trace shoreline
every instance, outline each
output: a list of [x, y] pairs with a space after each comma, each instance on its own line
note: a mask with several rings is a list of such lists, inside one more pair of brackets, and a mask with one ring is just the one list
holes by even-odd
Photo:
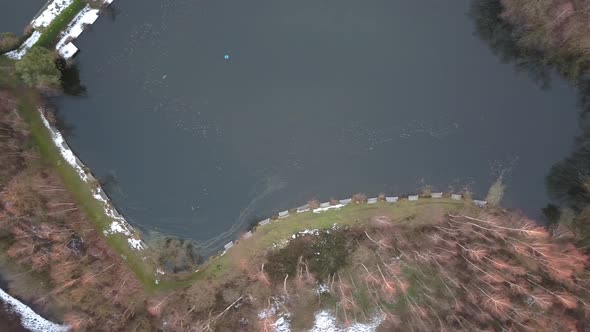
[[[285, 275], [284, 280], [279, 273], [283, 271], [279, 269], [268, 269], [265, 271], [273, 271], [273, 278], [279, 281], [268, 282], [267, 276], [264, 269], [266, 263], [272, 262], [280, 266], [281, 261], [277, 258], [272, 259], [268, 258], [274, 251], [281, 251], [287, 247], [294, 253], [299, 256], [300, 263], [296, 264], [298, 269], [302, 259], [304, 250], [301, 250], [297, 245], [303, 243], [303, 247], [308, 246], [310, 248], [309, 243], [297, 242], [297, 236], [311, 234], [319, 237], [322, 233], [327, 234], [333, 230], [350, 238], [354, 238], [357, 231], [369, 229], [369, 233], [365, 232], [367, 239], [363, 238], [365, 242], [364, 250], [375, 251], [371, 254], [376, 254], [381, 260], [382, 266], [376, 259], [376, 264], [371, 267], [367, 258], [372, 256], [363, 256], [364, 252], [359, 250], [358, 260], [366, 272], [366, 278], [372, 277], [374, 272], [378, 276], [373, 270], [375, 266], [380, 273], [384, 283], [377, 282], [382, 286], [389, 286], [388, 282], [396, 282], [392, 279], [387, 281], [380, 267], [389, 268], [392, 274], [400, 285], [400, 287], [395, 286], [396, 289], [401, 289], [402, 293], [406, 294], [406, 287], [410, 287], [400, 281], [397, 276], [403, 279], [407, 277], [407, 270], [397, 270], [399, 262], [404, 261], [407, 265], [412, 259], [402, 260], [402, 258], [406, 254], [402, 251], [402, 247], [406, 252], [410, 252], [413, 248], [421, 253], [414, 251], [417, 255], [413, 257], [417, 262], [420, 258], [426, 257], [426, 261], [431, 262], [435, 262], [440, 266], [439, 277], [449, 292], [453, 296], [454, 302], [458, 304], [455, 294], [464, 294], [458, 291], [454, 293], [455, 287], [451, 286], [453, 291], [448, 287], [440, 276], [452, 263], [457, 273], [453, 278], [447, 278], [451, 281], [457, 280], [456, 284], [461, 286], [456, 288], [460, 290], [463, 286], [469, 293], [469, 289], [464, 286], [473, 284], [476, 288], [479, 280], [479, 285], [484, 288], [489, 279], [484, 279], [490, 275], [481, 269], [478, 270], [485, 273], [483, 274], [479, 273], [475, 270], [471, 269], [465, 269], [465, 262], [473, 262], [463, 256], [466, 253], [470, 254], [482, 246], [487, 250], [494, 250], [495, 256], [490, 256], [489, 261], [495, 257], [504, 258], [507, 256], [503, 248], [494, 248], [486, 242], [490, 239], [495, 239], [497, 243], [503, 239], [501, 235], [497, 237], [492, 233], [492, 237], [489, 233], [479, 234], [480, 238], [470, 233], [472, 226], [467, 227], [454, 225], [451, 223], [465, 224], [469, 224], [459, 219], [453, 220], [459, 216], [454, 213], [460, 211], [461, 215], [465, 210], [475, 214], [473, 218], [466, 216], [467, 220], [478, 221], [474, 226], [485, 229], [490, 223], [502, 229], [512, 232], [516, 232], [520, 230], [519, 236], [522, 236], [522, 241], [528, 241], [527, 236], [531, 233], [540, 231], [533, 229], [531, 231], [528, 224], [523, 224], [522, 229], [514, 228], [507, 228], [512, 226], [509, 219], [504, 220], [505, 223], [495, 222], [490, 222], [486, 220], [478, 220], [474, 217], [485, 219], [481, 215], [498, 213], [501, 209], [497, 207], [498, 201], [489, 195], [490, 205], [487, 201], [472, 199], [469, 194], [459, 194], [438, 192], [397, 196], [386, 196], [382, 193], [377, 197], [369, 197], [359, 194], [349, 198], [338, 200], [333, 200], [326, 202], [321, 202], [315, 201], [290, 209], [278, 212], [270, 217], [252, 224], [247, 228], [239, 223], [232, 226], [224, 233], [228, 235], [223, 237], [216, 243], [212, 256], [208, 257], [203, 263], [198, 265], [198, 269], [193, 272], [186, 269], [179, 273], [165, 273], [160, 267], [165, 265], [159, 261], [153, 259], [159, 255], [161, 247], [156, 245], [149, 247], [142, 237], [143, 236], [139, 227], [135, 228], [117, 209], [114, 203], [109, 197], [93, 175], [90, 168], [83, 163], [69, 146], [64, 136], [51, 120], [53, 118], [51, 113], [48, 113], [44, 107], [38, 106], [44, 104], [43, 100], [39, 98], [39, 94], [31, 90], [26, 90], [15, 88], [15, 95], [19, 101], [15, 107], [15, 112], [17, 111], [26, 118], [24, 122], [30, 127], [32, 140], [43, 159], [52, 169], [51, 173], [55, 173], [62, 178], [64, 184], [63, 188], [70, 193], [77, 205], [83, 212], [83, 218], [92, 221], [87, 225], [86, 229], [96, 229], [99, 233], [98, 239], [102, 237], [100, 241], [104, 242], [106, 240], [107, 244], [104, 246], [105, 250], [117, 252], [113, 260], [128, 270], [132, 270], [128, 273], [130, 281], [135, 278], [140, 281], [135, 289], [135, 293], [130, 296], [121, 296], [121, 298], [131, 298], [135, 299], [135, 295], [139, 293], [146, 293], [148, 297], [144, 301], [144, 306], [147, 306], [148, 317], [152, 317], [154, 321], [160, 316], [159, 324], [166, 329], [179, 321], [182, 328], [183, 320], [189, 315], [194, 319], [188, 322], [199, 322], [198, 320], [201, 316], [199, 309], [191, 315], [195, 307], [189, 308], [186, 304], [195, 304], [204, 303], [204, 301], [199, 301], [195, 299], [200, 299], [199, 295], [208, 291], [208, 286], [214, 287], [209, 284], [213, 280], [219, 281], [217, 285], [219, 291], [213, 295], [216, 302], [224, 303], [219, 300], [221, 298], [226, 302], [224, 306], [214, 307], [220, 311], [226, 305], [231, 302], [215, 319], [222, 317], [230, 309], [237, 311], [242, 315], [242, 311], [248, 313], [247, 309], [239, 309], [243, 302], [249, 304], [245, 301], [241, 302], [248, 294], [251, 302], [255, 297], [264, 298], [261, 296], [257, 296], [255, 290], [250, 290], [247, 292], [238, 292], [235, 296], [236, 300], [230, 299], [234, 294], [225, 291], [229, 289], [233, 291], [246, 289], [237, 287], [233, 288], [233, 284], [230, 282], [236, 281], [251, 280], [253, 284], [265, 290], [271, 285], [278, 285], [276, 294], [281, 294], [279, 299], [289, 299], [289, 293], [293, 292], [298, 295], [296, 288], [297, 284], [294, 284], [293, 279], [289, 279], [290, 287], [287, 286], [288, 277], [296, 275], [290, 272]], [[23, 303], [6, 292], [5, 290], [11, 290], [20, 297], [27, 299], [29, 295], [23, 295], [23, 292], [17, 287], [8, 287], [8, 285], [3, 285], [1, 279], [2, 273], [0, 270], [0, 299], [5, 306], [0, 306], [0, 310], [5, 307], [5, 311], [14, 315], [20, 317], [23, 326], [32, 331], [47, 331], [51, 332], [55, 331], [59, 332], [71, 329], [76, 329], [75, 323], [68, 319], [61, 319], [64, 317], [55, 318], [56, 321], [65, 321], [64, 325], [60, 325], [52, 322], [39, 315], [33, 309], [37, 305]], [[420, 241], [411, 236], [406, 237], [412, 245], [401, 244], [396, 248], [399, 252], [387, 249], [390, 242], [386, 241], [392, 241], [397, 244], [397, 238], [401, 232], [395, 227], [391, 228], [387, 238], [380, 233], [380, 227], [387, 223], [395, 224], [404, 223], [413, 224], [412, 227], [418, 226], [431, 225], [425, 222], [421, 225], [420, 220], [426, 220], [430, 222], [440, 219], [432, 218], [430, 220], [427, 218], [422, 219], [415, 216], [432, 216], [432, 214], [441, 218], [450, 218], [443, 227], [451, 227], [442, 229], [442, 232], [451, 229], [451, 236], [446, 236], [443, 234], [441, 238], [437, 233], [434, 233], [435, 239], [431, 242], [424, 238]], [[96, 20], [97, 14], [95, 18], [93, 13], [91, 16], [89, 11], [84, 11], [90, 6], [87, 6], [84, 10], [80, 11], [64, 30], [60, 35], [63, 36], [55, 46], [58, 54], [67, 59], [73, 57], [78, 51], [77, 47], [69, 40], [72, 38], [76, 38], [83, 30], [88, 18], [92, 16], [89, 20]], [[278, 319], [272, 324], [277, 330], [286, 331], [290, 331], [292, 322], [295, 330], [300, 330], [300, 326], [293, 323], [296, 317], [305, 317], [305, 313], [301, 316], [297, 310], [297, 306], [293, 305], [290, 309], [296, 309], [292, 310], [287, 309], [287, 301], [282, 302], [279, 300], [275, 306], [283, 305], [285, 311], [276, 310], [272, 307], [272, 313], [270, 308], [259, 311], [265, 317], [258, 316], [259, 321], [264, 320], [266, 322], [267, 317], [277, 313]], [[316, 332], [317, 321], [333, 321], [333, 324], [319, 324], [322, 326], [321, 330], [336, 330], [339, 319], [339, 307], [337, 303], [335, 311], [330, 311], [323, 308], [319, 307], [315, 315], [314, 330]], [[430, 290], [421, 279], [421, 275], [429, 286], [428, 279], [428, 265], [416, 263], [416, 268], [426, 266], [426, 269], [420, 271], [420, 273], [425, 272], [418, 277], [419, 281], [415, 282], [416, 288], [409, 288], [408, 294], [412, 295], [406, 295], [406, 299], [421, 291], [428, 296]], [[364, 308], [364, 302], [360, 300], [365, 298], [359, 295], [357, 299], [353, 293], [350, 297], [341, 289], [346, 289], [346, 283], [343, 284], [340, 278], [341, 266], [338, 272], [338, 284], [340, 287], [341, 298], [344, 304], [348, 303], [357, 304]], [[548, 288], [552, 289], [553, 285], [561, 285], [560, 288], [556, 288], [555, 292], [565, 291], [564, 293], [570, 292], [575, 298], [579, 300], [576, 296], [576, 290], [569, 285], [577, 284], [575, 279], [570, 280], [569, 283], [558, 283], [545, 285], [545, 278], [543, 282], [538, 281]], [[420, 304], [425, 303], [438, 318], [438, 312], [446, 312], [442, 309], [438, 308], [439, 303], [445, 304], [445, 298], [440, 299], [436, 295], [434, 300], [431, 296], [432, 301], [423, 299], [418, 299]], [[524, 294], [522, 298], [516, 302], [514, 307], [506, 305], [508, 307], [515, 308], [513, 312], [519, 312], [517, 309], [519, 304], [526, 304], [520, 312], [527, 312], [527, 308], [532, 306], [531, 298], [528, 294]], [[353, 265], [348, 272], [350, 278], [345, 277], [345, 281], [349, 280], [356, 289], [354, 282], [357, 280], [356, 276], [365, 272], [359, 268], [355, 270]], [[48, 317], [55, 312], [56, 306], [47, 305], [42, 308], [37, 308], [39, 312]], [[386, 321], [384, 311], [383, 317], [373, 316], [369, 316], [374, 329], [378, 328], [382, 322]], [[491, 326], [498, 326], [498, 324], [513, 324], [507, 320], [502, 320], [502, 315], [492, 316]], [[465, 237], [461, 237], [460, 246], [466, 251], [462, 251], [453, 245], [454, 234], [459, 234]], [[465, 307], [470, 308], [478, 307], [477, 301], [467, 301], [471, 298], [467, 298]], [[35, 31], [32, 36], [34, 41], [33, 45], [39, 41], [42, 37], [38, 31]], [[193, 293], [183, 293], [176, 296], [176, 292], [183, 292], [188, 285], [194, 288]], [[353, 328], [348, 325], [347, 310], [346, 305], [342, 306], [347, 328]], [[305, 308], [312, 307], [315, 305], [313, 300], [307, 301], [302, 301], [299, 303], [306, 304]], [[502, 276], [502, 282], [505, 277], [512, 287], [519, 278], [514, 279]], [[322, 252], [322, 257], [325, 253], [319, 249], [316, 253], [315, 247], [312, 253], [307, 257], [314, 257]], [[392, 254], [387, 257], [395, 263], [391, 263], [381, 258], [380, 253], [385, 254]], [[556, 308], [560, 301], [555, 301], [555, 308], [549, 308], [559, 316], [559, 308]], [[528, 325], [524, 319], [520, 322], [513, 319], [511, 314], [510, 319], [522, 326]], [[477, 317], [476, 315], [472, 315], [470, 311], [465, 311], [462, 317]], [[241, 322], [244, 316], [232, 315], [233, 319], [239, 318], [240, 325], [248, 325]], [[571, 304], [566, 303], [561, 307], [573, 312]], [[231, 239], [234, 239], [223, 245], [223, 249], [217, 252], [217, 246]], [[186, 294], [195, 296], [194, 298], [189, 296], [189, 302], [184, 302], [183, 298]], [[543, 329], [545, 322], [540, 319], [537, 327]], [[519, 261], [514, 261], [506, 260], [513, 266], [518, 266]], [[319, 302], [323, 303], [322, 292], [317, 293]], [[297, 260], [285, 253], [284, 257], [289, 259], [290, 262]], [[402, 295], [395, 304], [404, 305]], [[327, 257], [339, 257], [327, 250]], [[211, 307], [208, 311], [210, 318], [215, 310]], [[398, 311], [390, 310], [394, 317], [398, 317]], [[30, 282], [33, 289], [32, 280], [28, 281], [20, 281], [21, 285]], [[271, 300], [276, 297], [268, 297], [268, 306], [271, 307]], [[112, 302], [104, 299], [98, 302], [102, 304]], [[115, 284], [119, 283], [124, 278], [115, 278]], [[554, 321], [561, 322], [564, 316], [558, 317]], [[445, 240], [451, 244], [449, 246], [441, 245]], [[537, 284], [535, 285], [551, 294], [554, 294]], [[441, 255], [440, 245], [447, 254]], [[282, 281], [284, 295], [279, 290]], [[64, 283], [56, 282], [51, 285], [59, 286]], [[443, 324], [439, 318], [438, 321], [441, 329], [443, 328]], [[81, 283], [92, 279], [94, 275], [89, 279], [83, 278]], [[97, 324], [104, 324], [104, 320], [97, 320]], [[373, 290], [367, 281], [367, 290]], [[52, 0], [55, 1], [69, 1], [73, 2], [78, 0]], [[301, 267], [300, 277], [299, 282], [303, 274], [303, 267]], [[437, 290], [436, 286], [441, 284], [434, 283], [433, 289]], [[376, 226], [371, 233], [370, 226]], [[477, 266], [480, 265], [476, 262], [470, 265]], [[169, 303], [171, 308], [165, 309], [160, 308], [167, 307]], [[540, 234], [547, 235], [544, 229]], [[320, 283], [318, 287], [321, 289], [324, 284]], [[100, 272], [102, 273], [110, 268], [110, 266]], [[328, 237], [336, 238], [333, 233]], [[307, 272], [307, 263], [304, 261], [305, 268]], [[559, 278], [555, 278], [557, 282], [563, 280]], [[94, 315], [97, 311], [88, 311]], [[449, 317], [447, 311], [447, 315], [441, 315], [441, 317]], [[455, 317], [457, 322], [461, 323], [460, 319]], [[257, 262], [249, 267], [250, 262]], [[99, 293], [105, 288], [98, 288]], [[24, 266], [28, 263], [18, 262]], [[71, 300], [66, 303], [77, 303]], [[328, 260], [324, 259], [320, 261], [324, 263]], [[436, 322], [430, 327], [434, 329]], [[520, 254], [516, 247], [515, 253]], [[241, 274], [236, 274], [236, 271], [241, 271]], [[260, 270], [257, 269], [262, 261]], [[168, 303], [166, 301], [170, 296], [171, 298]], [[422, 284], [426, 288], [419, 288]], [[561, 299], [561, 292], [557, 299]], [[160, 310], [167, 310], [162, 314]], [[556, 251], [564, 254], [565, 251]], [[336, 275], [336, 271], [334, 273], [333, 281]], [[584, 301], [580, 300], [580, 302], [586, 305]], [[369, 265], [369, 270], [364, 264]], [[438, 310], [432, 309], [433, 305]], [[103, 0], [110, 3], [111, 0]], [[410, 232], [408, 235], [416, 235]], [[313, 282], [315, 278], [309, 278]], [[503, 286], [508, 285], [504, 281]], [[579, 308], [577, 301], [575, 306]], [[300, 293], [305, 295], [304, 290]], [[376, 237], [375, 235], [381, 236], [381, 238]], [[346, 249], [352, 252], [355, 250]], [[118, 256], [124, 259], [121, 261]], [[533, 239], [530, 243], [535, 243]], [[452, 257], [447, 255], [452, 253]], [[563, 257], [558, 257], [557, 261]], [[271, 267], [271, 263], [266, 266]], [[173, 306], [178, 303], [178, 307]], [[493, 312], [493, 307], [489, 312]], [[228, 314], [223, 319], [227, 319]], [[235, 231], [234, 227], [239, 228]], [[202, 298], [207, 299], [206, 295]], [[244, 322], [248, 323], [247, 318]], [[93, 21], [87, 24], [91, 24], [95, 21]], [[563, 261], [559, 263], [568, 263]], [[461, 279], [452, 279], [456, 277]], [[265, 284], [265, 278], [268, 284]], [[494, 291], [499, 288], [493, 288]], [[217, 324], [212, 321], [211, 324]], [[385, 323], [385, 329], [388, 329]], [[511, 233], [502, 233], [505, 234], [513, 234]], [[81, 264], [76, 262], [75, 265]], [[550, 269], [551, 265], [547, 264]], [[541, 276], [546, 277], [542, 273]], [[296, 304], [298, 300], [294, 300]], [[429, 302], [432, 306], [428, 306]], [[206, 314], [206, 310], [202, 311]], [[429, 318], [426, 314], [425, 318]], [[317, 294], [313, 293], [314, 297]], [[377, 308], [382, 308], [378, 305]], [[357, 319], [355, 314], [355, 321]], [[140, 326], [139, 323], [136, 328]]]
[[[102, 212], [111, 222], [100, 230], [107, 239], [117, 236], [123, 236], [129, 248], [137, 253], [150, 249], [142, 238], [142, 234], [134, 228], [116, 208], [92, 174], [89, 168], [84, 165], [71, 149], [59, 130], [50, 124], [43, 113], [44, 109], [40, 108], [36, 112], [41, 119], [45, 128], [50, 134], [53, 145], [59, 150], [60, 159], [64, 160], [77, 175], [80, 181], [91, 186], [90, 193], [94, 200], [101, 205]], [[259, 221], [253, 229], [247, 231], [240, 236], [236, 236], [244, 231], [236, 231], [233, 236], [234, 240], [227, 242], [221, 250], [206, 259], [193, 274], [197, 273], [206, 266], [211, 264], [219, 257], [223, 256], [237, 243], [252, 236], [260, 226], [287, 220], [294, 215], [309, 212], [316, 214], [332, 210], [339, 210], [351, 204], [363, 204], [370, 205], [382, 202], [389, 204], [395, 204], [405, 201], [418, 201], [444, 199], [469, 202], [479, 207], [486, 207], [487, 201], [471, 199], [462, 194], [437, 192], [429, 194], [412, 194], [401, 196], [394, 196], [372, 197], [359, 201], [349, 198], [338, 200], [338, 204], [329, 202], [318, 203], [317, 207], [313, 208], [308, 204], [282, 211], [268, 218]], [[148, 281], [154, 288], [158, 288], [162, 280], [162, 276], [167, 275], [159, 266], [153, 266], [152, 278]], [[147, 259], [147, 254], [140, 258], [144, 263]], [[176, 276], [172, 274], [170, 279], [174, 280]], [[126, 257], [125, 253], [120, 252], [121, 256]], [[119, 251], [117, 247], [112, 248]]]
[[16, 49], [5, 54], [9, 58], [15, 60], [19, 60], [35, 45], [46, 46], [52, 46], [63, 59], [68, 60], [75, 56], [79, 50], [72, 41], [79, 37], [84, 31], [87, 25], [91, 25], [98, 19], [101, 8], [109, 6], [114, 0], [101, 0], [96, 8], [82, 0], [49, 0], [34, 17], [29, 25], [33, 30], [31, 35], [19, 45]]
[[23, 327], [33, 332], [62, 332], [69, 331], [69, 326], [57, 324], [46, 319], [37, 313], [32, 309], [0, 288], [0, 299], [5, 304], [5, 308], [7, 312], [20, 317], [20, 322]]

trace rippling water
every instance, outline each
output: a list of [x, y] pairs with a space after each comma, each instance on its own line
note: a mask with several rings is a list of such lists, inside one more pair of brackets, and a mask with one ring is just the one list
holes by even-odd
[[66, 136], [82, 160], [105, 182], [107, 190], [125, 216], [144, 228], [198, 240], [210, 251], [218, 248], [253, 219], [302, 204], [310, 199], [344, 198], [357, 192], [403, 194], [431, 185], [435, 190], [460, 190], [467, 186], [480, 198], [501, 173], [507, 182], [505, 205], [521, 208], [535, 218], [548, 200], [543, 180], [552, 165], [567, 155], [577, 130], [575, 92], [556, 76], [547, 89], [498, 59], [475, 33], [474, 21], [466, 14], [471, 1], [299, 0], [203, 0], [115, 1], [113, 8], [75, 42], [82, 51], [77, 58], [81, 80], [87, 91], [85, 96], [60, 98], [58, 105]]
[[[242, 229], [250, 218], [291, 207], [313, 198], [344, 197], [359, 191], [375, 194], [409, 192], [428, 184], [442, 191], [470, 186], [481, 197], [500, 172], [507, 172], [507, 205], [522, 207], [534, 215], [547, 202], [543, 181], [550, 166], [567, 154], [576, 126], [575, 94], [566, 83], [554, 78], [551, 88], [544, 89], [511, 66], [502, 64], [474, 34], [474, 23], [466, 14], [469, 1], [398, 3], [383, 1], [219, 1], [161, 1], [138, 4], [132, 1], [117, 3], [115, 20], [104, 18], [77, 42], [83, 51], [79, 57], [81, 77], [88, 96], [61, 100], [59, 107], [62, 117], [72, 130], [69, 138], [77, 152], [98, 175], [111, 180], [107, 188], [125, 215], [142, 226], [205, 241], [233, 228]], [[212, 246], [221, 244], [231, 236], [227, 233]]]

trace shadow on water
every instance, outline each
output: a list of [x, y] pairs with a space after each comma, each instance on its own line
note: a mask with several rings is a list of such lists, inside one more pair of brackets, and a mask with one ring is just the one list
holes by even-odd
[[66, 139], [66, 140], [70, 138], [76, 137], [76, 133], [75, 126], [68, 122], [61, 116], [59, 112], [54, 112], [54, 116], [55, 126], [59, 129], [61, 133]]
[[[566, 158], [552, 167], [550, 172], [546, 179], [547, 188], [551, 198], [558, 204], [572, 209], [576, 212], [580, 212], [589, 205], [590, 201], [590, 123], [588, 117], [588, 109], [581, 109], [580, 122], [583, 132], [582, 134], [575, 138], [574, 147], [573, 152]], [[579, 90], [585, 100], [590, 94], [590, 90], [584, 89]], [[590, 85], [590, 82], [584, 84]]]
[[75, 96], [85, 96], [87, 91], [85, 86], [81, 83], [78, 66], [75, 64], [68, 64], [65, 60], [60, 58], [60, 59], [56, 61], [56, 64], [61, 73], [61, 86], [63, 91], [66, 95]]
[[116, 192], [120, 194], [122, 194], [119, 183], [116, 173], [112, 172], [108, 172], [110, 173], [98, 177], [98, 181], [100, 185], [107, 194], [109, 195]]
[[[590, 78], [587, 73], [576, 81], [572, 83], [578, 92], [579, 123], [582, 130], [582, 134], [574, 138], [573, 150], [570, 155], [553, 166], [546, 177], [546, 186], [551, 202], [542, 210], [547, 222], [556, 223], [562, 219], [566, 208], [573, 211], [573, 215], [579, 215], [590, 206]], [[477, 36], [489, 46], [493, 53], [499, 57], [504, 63], [514, 64], [518, 71], [523, 72], [544, 87], [548, 87], [552, 73], [557, 71], [563, 73], [563, 69], [574, 65], [575, 59], [549, 59], [547, 55], [537, 50], [527, 49], [519, 46], [517, 41], [522, 35], [511, 25], [500, 18], [503, 8], [500, 0], [476, 0], [472, 2], [469, 15], [475, 20]], [[560, 135], [568, 133], [554, 133]]]
[[500, 0], [474, 0], [470, 6], [469, 15], [475, 22], [476, 29], [475, 34], [481, 41], [488, 45], [494, 55], [499, 57], [503, 63], [509, 63], [513, 64], [516, 70], [527, 75], [534, 81], [544, 88], [548, 88], [550, 84], [551, 75], [555, 70], [548, 63], [543, 52], [536, 50], [523, 48], [518, 45], [519, 34], [512, 25], [501, 19], [503, 8]]
[[553, 166], [546, 178], [546, 184], [549, 196], [553, 201], [543, 211], [548, 219], [553, 223], [563, 223], [575, 229], [585, 244], [590, 244], [590, 227], [587, 216], [590, 211], [590, 125], [588, 114], [590, 107], [588, 103], [590, 95], [590, 81], [587, 79], [579, 85], [580, 101], [580, 113], [579, 118], [582, 134], [575, 138], [573, 150], [568, 157]]
[[108, 17], [112, 20], [110, 21], [116, 21], [116, 19], [118, 16], [120, 12], [118, 8], [117, 8], [115, 4], [109, 4], [111, 5], [105, 7], [101, 9], [101, 15], [103, 15]]
[[[74, 63], [69, 63], [60, 57], [55, 63], [61, 74], [61, 86], [63, 94], [76, 97], [85, 97], [87, 91], [86, 86], [81, 83], [78, 66]], [[66, 139], [75, 137], [75, 127], [69, 123], [57, 111], [52, 113], [54, 114], [53, 120], [55, 125]], [[52, 99], [47, 99], [46, 102], [48, 107], [57, 110], [57, 108], [52, 103]]]

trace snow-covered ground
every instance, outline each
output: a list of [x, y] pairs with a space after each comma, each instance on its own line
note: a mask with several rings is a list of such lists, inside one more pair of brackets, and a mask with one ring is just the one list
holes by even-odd
[[12, 59], [19, 59], [23, 57], [30, 48], [36, 44], [41, 35], [42, 34], [38, 31], [34, 31], [32, 35], [19, 47], [19, 49], [6, 53], [6, 56]]
[[[109, 229], [104, 231], [105, 236], [113, 234], [122, 234], [126, 236], [129, 246], [136, 250], [141, 250], [145, 248], [145, 244], [142, 240], [137, 238], [133, 229], [125, 219], [114, 207], [100, 186], [97, 186], [92, 193], [94, 198], [102, 203], [105, 214], [110, 217], [112, 221]], [[88, 182], [93, 178], [91, 174], [87, 172], [83, 164], [75, 155], [60, 132], [50, 124], [44, 115], [42, 109], [38, 110], [44, 125], [50, 132], [52, 140], [63, 158], [76, 172], [83, 181]]]
[[335, 205], [329, 205], [331, 206], [317, 208], [313, 210], [313, 213], [319, 213], [324, 212], [330, 210], [338, 210], [345, 206], [346, 205], [341, 204], [337, 204]]
[[35, 28], [48, 27], [51, 23], [51, 22], [69, 6], [73, 3], [73, 0], [54, 0], [49, 3], [41, 13], [30, 23]]
[[67, 60], [74, 56], [77, 53], [78, 49], [71, 41], [81, 35], [86, 25], [91, 25], [98, 19], [99, 13], [99, 9], [94, 9], [87, 5], [72, 21], [64, 32], [60, 35], [60, 39], [56, 45], [56, 49], [63, 58]]
[[345, 327], [338, 324], [336, 317], [331, 311], [321, 310], [315, 314], [314, 326], [309, 332], [371, 332], [376, 331], [377, 327], [382, 323], [383, 319], [378, 316], [374, 317], [370, 322], [366, 323], [359, 323], [357, 322]]
[[69, 330], [68, 326], [56, 324], [47, 320], [36, 313], [30, 308], [1, 289], [0, 290], [0, 298], [7, 306], [8, 310], [20, 316], [22, 326], [33, 332], [64, 332]]
[[[337, 318], [333, 312], [329, 310], [319, 310], [314, 317], [314, 325], [308, 332], [374, 332], [383, 321], [382, 316], [376, 316], [367, 323], [363, 323], [355, 322], [348, 326], [343, 326], [337, 322]], [[274, 301], [270, 308], [262, 311], [258, 314], [258, 318], [262, 320], [270, 316], [278, 317], [272, 326], [276, 332], [292, 332], [290, 321], [291, 316], [290, 313], [280, 312], [280, 299], [274, 299]]]
[[[32, 47], [36, 44], [44, 28], [48, 27], [66, 8], [72, 4], [74, 0], [51, 0], [38, 15], [32, 20], [31, 25], [35, 30], [32, 35], [16, 50], [6, 54], [9, 58], [17, 60], [22, 58], [28, 51]], [[71, 41], [79, 36], [83, 32], [86, 25], [92, 24], [98, 19], [99, 13], [99, 9], [94, 9], [87, 5], [68, 25], [66, 29], [60, 35], [58, 43], [56, 45], [56, 49], [63, 58], [67, 60], [74, 56], [79, 50]], [[114, 0], [103, 0], [104, 5], [108, 5]]]

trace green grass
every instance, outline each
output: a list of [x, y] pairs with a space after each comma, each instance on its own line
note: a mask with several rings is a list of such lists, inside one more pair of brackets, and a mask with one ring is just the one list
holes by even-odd
[[264, 255], [269, 248], [274, 244], [289, 238], [294, 234], [305, 229], [329, 229], [335, 224], [343, 226], [367, 222], [371, 217], [384, 215], [399, 223], [420, 223], [416, 216], [422, 214], [426, 217], [430, 208], [438, 208], [440, 212], [456, 211], [471, 206], [464, 201], [459, 201], [443, 198], [441, 199], [424, 199], [412, 202], [403, 200], [394, 204], [383, 202], [375, 204], [352, 204], [337, 210], [332, 210], [320, 213], [309, 212], [294, 214], [287, 218], [274, 221], [269, 224], [257, 228], [249, 239], [239, 241], [224, 255], [211, 259], [201, 267], [200, 271], [183, 280], [163, 280], [158, 287], [162, 289], [170, 289], [189, 285], [198, 280], [219, 278], [232, 271], [236, 266], [236, 259], [242, 258], [248, 261], [257, 256]]
[[[92, 196], [93, 184], [85, 182], [80, 178], [78, 174], [70, 164], [63, 160], [59, 151], [51, 139], [50, 133], [44, 125], [40, 116], [36, 108], [35, 96], [25, 91], [17, 94], [20, 113], [29, 125], [29, 128], [44, 161], [50, 164], [60, 175], [69, 191], [75, 198], [78, 204], [88, 217], [95, 225], [100, 232], [108, 228], [113, 220], [105, 214], [103, 204]], [[125, 258], [126, 262], [146, 288], [151, 289], [155, 286], [153, 278], [154, 269], [142, 260], [141, 252], [132, 249], [127, 242], [127, 237], [120, 234], [115, 234], [106, 237], [107, 243]]]
[[57, 38], [62, 31], [71, 23], [74, 18], [87, 4], [84, 0], [74, 0], [72, 4], [65, 9], [61, 14], [56, 17], [52, 23], [43, 30], [41, 35], [39, 39], [36, 44], [37, 46], [41, 46], [49, 48], [57, 42]]

